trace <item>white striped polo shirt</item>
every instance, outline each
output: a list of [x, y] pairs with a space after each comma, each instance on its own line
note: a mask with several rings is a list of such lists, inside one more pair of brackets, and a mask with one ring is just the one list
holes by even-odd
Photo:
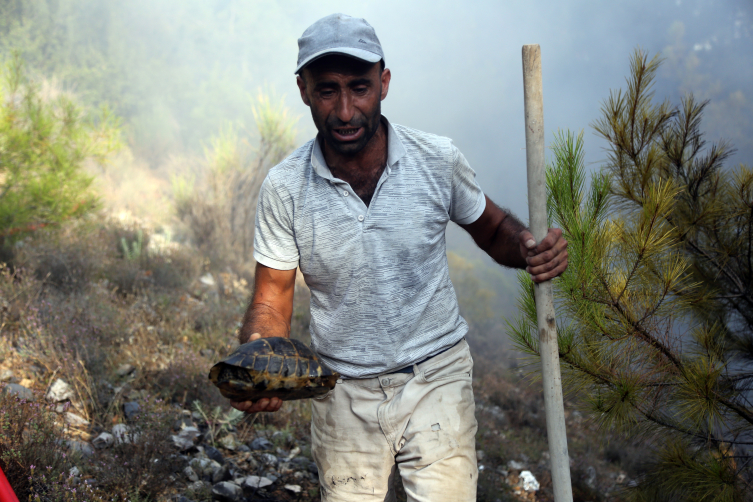
[[460, 340], [468, 331], [467, 322], [460, 316], [456, 295], [450, 280], [446, 254], [445, 229], [450, 220], [460, 224], [468, 224], [478, 219], [485, 207], [485, 198], [466, 159], [449, 139], [390, 123], [384, 119], [388, 132], [387, 164], [368, 208], [346, 182], [332, 176], [317, 140], [310, 140], [270, 171], [261, 187], [255, 223], [254, 256], [259, 263], [278, 270], [300, 269], [311, 292], [311, 347], [332, 368], [348, 378], [368, 378], [402, 368], [439, 352]]

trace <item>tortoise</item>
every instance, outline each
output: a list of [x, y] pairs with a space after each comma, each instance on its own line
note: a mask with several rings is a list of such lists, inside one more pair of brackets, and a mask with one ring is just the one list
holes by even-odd
[[324, 394], [333, 389], [340, 375], [326, 366], [309, 347], [297, 340], [283, 337], [262, 338], [240, 345], [226, 358], [212, 367], [209, 373], [209, 378], [219, 389], [223, 396], [235, 401], [256, 401], [263, 398], [277, 397], [283, 400], [305, 399]]

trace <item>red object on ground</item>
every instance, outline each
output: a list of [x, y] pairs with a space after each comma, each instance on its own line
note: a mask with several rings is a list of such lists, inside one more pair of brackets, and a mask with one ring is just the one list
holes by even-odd
[[0, 469], [0, 502], [19, 502], [19, 500], [15, 494], [1, 468]]

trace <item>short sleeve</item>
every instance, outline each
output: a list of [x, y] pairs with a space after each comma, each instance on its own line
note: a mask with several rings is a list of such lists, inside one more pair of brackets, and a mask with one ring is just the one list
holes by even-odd
[[458, 224], [463, 225], [473, 223], [480, 217], [484, 210], [486, 205], [486, 198], [476, 180], [476, 172], [471, 168], [463, 154], [453, 145], [451, 146], [452, 154], [453, 169], [452, 176], [452, 192], [450, 210], [449, 215], [451, 220]]
[[291, 270], [297, 268], [299, 261], [299, 254], [295, 239], [290, 211], [277, 191], [268, 175], [262, 185], [260, 191], [255, 221], [254, 254], [256, 261], [268, 267], [279, 270]]

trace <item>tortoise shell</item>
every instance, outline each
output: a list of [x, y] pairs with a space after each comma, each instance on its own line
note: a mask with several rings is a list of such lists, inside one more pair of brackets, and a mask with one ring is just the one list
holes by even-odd
[[309, 347], [297, 340], [281, 337], [271, 337], [258, 339], [241, 345], [226, 358], [212, 367], [209, 374], [209, 378], [225, 397], [235, 401], [256, 401], [263, 398], [277, 397], [283, 400], [292, 400], [303, 399], [325, 394], [334, 387], [340, 375], [326, 366]]

